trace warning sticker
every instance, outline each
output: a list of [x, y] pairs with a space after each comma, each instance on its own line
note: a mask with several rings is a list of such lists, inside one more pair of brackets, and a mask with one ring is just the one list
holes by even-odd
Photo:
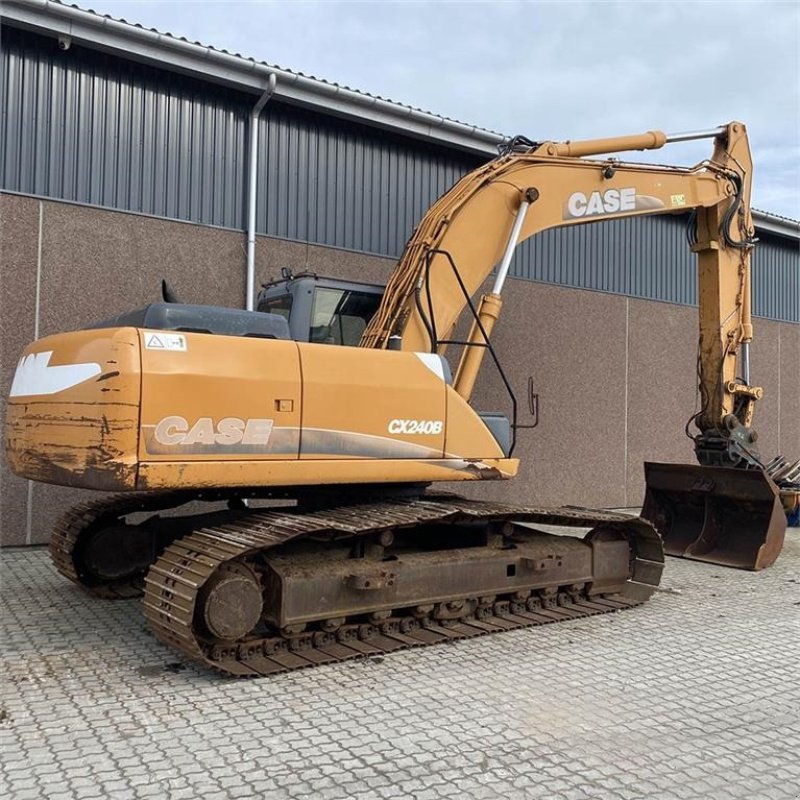
[[144, 332], [144, 344], [146, 349], [154, 350], [187, 351], [186, 339], [184, 335], [162, 331], [156, 332]]

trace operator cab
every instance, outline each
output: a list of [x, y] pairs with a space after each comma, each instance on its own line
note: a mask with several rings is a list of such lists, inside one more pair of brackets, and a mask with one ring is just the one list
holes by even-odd
[[264, 284], [257, 300], [257, 311], [282, 316], [287, 320], [291, 338], [297, 341], [357, 346], [367, 325], [379, 307], [384, 290], [383, 286], [379, 285], [321, 277], [309, 272], [294, 274], [285, 266], [281, 271], [282, 278]]
[[[357, 346], [366, 327], [379, 307], [385, 288], [380, 285], [321, 277], [309, 272], [293, 274], [289, 268], [283, 267], [280, 279], [265, 283], [257, 299], [257, 311], [285, 318], [289, 326], [290, 338], [296, 341], [322, 343], [350, 346]], [[477, 412], [508, 457], [511, 447], [511, 424], [506, 414]], [[445, 359], [441, 359], [445, 382], [452, 386], [451, 366]]]

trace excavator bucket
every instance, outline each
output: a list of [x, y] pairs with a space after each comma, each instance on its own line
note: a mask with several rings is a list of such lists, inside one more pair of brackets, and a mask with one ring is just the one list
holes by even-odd
[[642, 517], [652, 523], [662, 535], [666, 553], [675, 556], [743, 569], [760, 570], [772, 565], [781, 551], [786, 529], [786, 517], [781, 504], [778, 488], [762, 470], [658, 463], [645, 463], [646, 493]]

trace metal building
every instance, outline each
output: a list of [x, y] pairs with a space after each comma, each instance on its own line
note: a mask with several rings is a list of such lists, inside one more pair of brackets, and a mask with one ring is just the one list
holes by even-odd
[[[4, 319], [2, 390], [5, 395], [16, 353], [30, 338], [82, 324], [153, 298], [159, 277], [167, 274], [189, 300], [232, 305], [243, 304], [248, 249], [259, 281], [285, 265], [374, 281], [384, 280], [414, 226], [429, 205], [467, 171], [494, 155], [503, 136], [317, 79], [48, 0], [5, 0], [2, 13], [2, 142], [0, 184], [3, 219], [3, 291], [10, 299]], [[685, 243], [683, 218], [666, 216], [618, 220], [548, 231], [520, 247], [512, 272], [515, 277], [498, 338], [521, 387], [532, 374], [542, 400], [542, 424], [519, 449], [525, 468], [516, 483], [492, 488], [496, 495], [530, 501], [627, 505], [639, 502], [643, 458], [690, 459], [681, 429], [693, 408], [696, 285], [694, 260]], [[800, 223], [759, 211], [754, 215], [760, 240], [754, 259], [754, 311], [760, 318], [754, 346], [755, 378], [766, 387], [760, 430], [765, 451], [800, 449]], [[2, 542], [43, 540], [51, 517], [75, 493], [29, 485], [4, 474]], [[501, 402], [489, 379], [480, 400]], [[255, 194], [255, 215], [247, 248], [251, 187]]]

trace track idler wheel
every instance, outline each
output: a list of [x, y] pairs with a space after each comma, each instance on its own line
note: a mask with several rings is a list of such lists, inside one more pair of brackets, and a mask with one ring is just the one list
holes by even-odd
[[100, 582], [115, 581], [144, 573], [154, 559], [155, 533], [145, 526], [133, 526], [120, 522], [96, 530], [88, 536], [81, 550], [82, 567], [91, 578]]
[[201, 605], [203, 620], [209, 633], [217, 639], [229, 642], [242, 639], [255, 627], [261, 618], [263, 607], [263, 598], [262, 589], [258, 578], [250, 568], [241, 563], [223, 565], [212, 577], [204, 590]]

